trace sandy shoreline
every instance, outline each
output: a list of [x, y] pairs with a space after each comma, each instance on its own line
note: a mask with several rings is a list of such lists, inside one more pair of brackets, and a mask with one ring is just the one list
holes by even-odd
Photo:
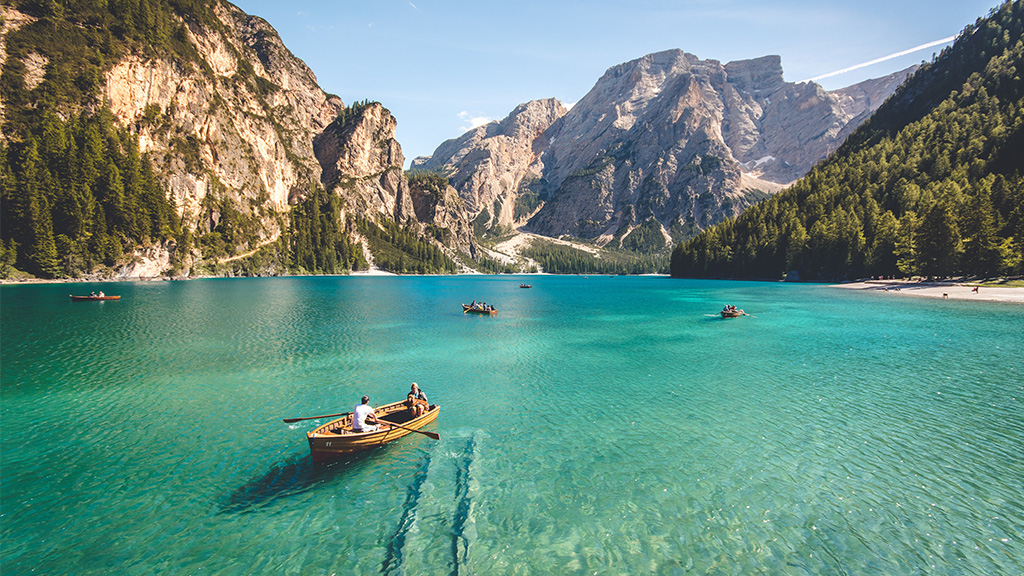
[[833, 287], [855, 290], [870, 291], [888, 294], [931, 298], [1016, 303], [1024, 304], [1024, 287], [981, 286], [976, 288], [971, 283], [947, 282], [917, 282], [893, 280], [870, 280], [833, 285]]

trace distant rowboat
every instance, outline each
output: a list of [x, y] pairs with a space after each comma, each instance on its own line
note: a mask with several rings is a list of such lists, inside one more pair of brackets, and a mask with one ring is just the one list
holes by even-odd
[[101, 296], [97, 295], [69, 295], [72, 301], [77, 301], [114, 300], [118, 300], [122, 297], [119, 295], [115, 295], [111, 296], [105, 295]]
[[532, 288], [532, 285], [528, 284], [520, 284], [519, 287], [522, 288]]
[[[437, 418], [440, 408], [439, 404], [430, 405], [427, 411], [415, 418], [411, 418], [408, 407], [404, 400], [375, 408], [375, 414], [382, 424], [378, 430], [370, 432], [357, 432], [352, 430], [352, 415], [348, 414], [321, 426], [306, 434], [314, 463], [329, 462], [347, 454], [376, 447], [413, 433]], [[387, 426], [388, 421], [403, 426], [403, 428]]]
[[722, 309], [721, 314], [722, 318], [735, 318], [746, 314], [740, 309], [731, 308], [733, 309]]
[[462, 304], [465, 313], [472, 313], [495, 315], [498, 311], [492, 307], [485, 307], [478, 305], [474, 305]]

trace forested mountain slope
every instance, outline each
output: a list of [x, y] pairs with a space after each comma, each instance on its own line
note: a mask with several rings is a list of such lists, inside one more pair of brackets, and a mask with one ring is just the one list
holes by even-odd
[[453, 247], [469, 247], [465, 232], [423, 234], [431, 222], [417, 221], [413, 206], [414, 195], [402, 169], [404, 159], [395, 136], [396, 119], [376, 102], [343, 103], [320, 88], [312, 71], [288, 50], [270, 24], [222, 0], [4, 0], [0, 12], [0, 277], [25, 273], [40, 277], [138, 277], [162, 275], [340, 273], [376, 262], [412, 272], [456, 269], [438, 238], [446, 238]]
[[677, 246], [672, 255], [671, 275], [680, 277], [780, 278], [793, 271], [802, 280], [831, 280], [877, 275], [974, 275], [1019, 274], [1024, 272], [1024, 151], [1024, 4], [1019, 0], [1007, 2], [964, 30], [956, 42], [919, 70], [831, 156], [787, 190]]

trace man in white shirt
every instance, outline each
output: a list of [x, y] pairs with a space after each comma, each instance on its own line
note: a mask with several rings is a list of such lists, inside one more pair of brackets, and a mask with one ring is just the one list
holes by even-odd
[[377, 421], [374, 408], [368, 405], [369, 400], [368, 396], [362, 396], [362, 403], [354, 408], [353, 413], [352, 429], [356, 432], [371, 432], [378, 430]]

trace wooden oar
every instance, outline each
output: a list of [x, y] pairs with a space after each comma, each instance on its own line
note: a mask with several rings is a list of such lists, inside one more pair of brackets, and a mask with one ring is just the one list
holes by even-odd
[[309, 417], [291, 418], [283, 419], [283, 423], [291, 423], [305, 420], [326, 418], [335, 417], [345, 416], [351, 414], [350, 412], [336, 414], [324, 415]]
[[378, 424], [394, 426], [395, 427], [425, 435], [433, 439], [437, 440], [441, 439], [440, 438], [439, 434], [431, 432], [424, 431], [412, 428], [403, 426], [386, 420], [378, 420]]

